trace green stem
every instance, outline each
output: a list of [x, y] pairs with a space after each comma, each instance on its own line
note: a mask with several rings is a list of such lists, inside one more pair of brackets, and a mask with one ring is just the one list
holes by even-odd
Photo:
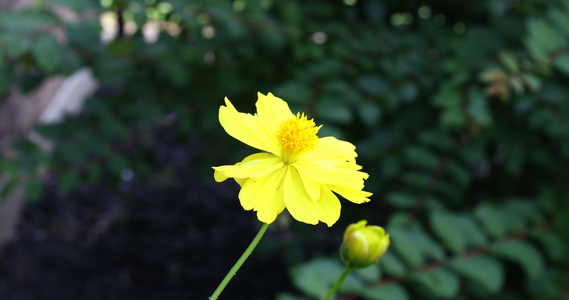
[[340, 286], [344, 280], [347, 276], [352, 270], [350, 267], [346, 266], [343, 272], [334, 285], [329, 291], [322, 299], [323, 300], [328, 300], [333, 296]]
[[209, 299], [212, 300], [217, 300], [217, 299], [223, 290], [241, 266], [249, 256], [257, 245], [267, 229], [269, 224], [264, 223], [263, 225], [251, 243], [242, 255], [222, 281]]

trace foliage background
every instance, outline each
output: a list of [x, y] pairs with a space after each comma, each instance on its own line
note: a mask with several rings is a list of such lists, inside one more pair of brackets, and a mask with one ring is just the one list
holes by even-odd
[[[65, 118], [63, 123], [35, 128], [37, 132], [54, 143], [49, 155], [27, 140], [14, 144], [18, 157], [0, 159], [0, 169], [14, 184], [25, 174], [28, 199], [33, 202], [44, 195], [46, 173], [64, 194], [102, 182], [120, 196], [122, 183], [133, 174], [136, 182], [184, 186], [170, 161], [156, 168], [156, 141], [166, 133], [174, 144], [196, 139], [205, 150], [184, 163], [201, 172], [203, 181], [212, 180], [210, 165], [235, 162], [252, 151], [229, 138], [218, 124], [217, 109], [227, 95], [240, 111], [253, 112], [257, 92], [271, 92], [289, 102], [294, 110], [305, 111], [323, 125], [321, 136], [332, 135], [356, 143], [360, 163], [370, 175], [366, 188], [375, 193], [370, 204], [355, 206], [344, 202], [341, 220], [331, 229], [294, 224], [284, 215], [276, 224], [280, 231], [298, 237], [287, 243], [269, 236], [261, 252], [275, 253], [290, 265], [290, 281], [295, 287], [274, 296], [281, 300], [319, 298], [336, 278], [340, 267], [336, 252], [344, 225], [365, 218], [372, 224], [385, 226], [392, 237], [392, 247], [379, 264], [350, 277], [341, 291], [344, 299], [568, 299], [567, 243], [569, 159], [569, 1], [540, 0], [450, 1], [254, 1], [222, 1], [54, 0], [37, 2], [34, 8], [0, 15], [0, 96], [15, 88], [30, 92], [46, 78], [58, 74], [68, 75], [83, 67], [89, 67], [102, 85], [79, 116]], [[117, 37], [108, 43], [100, 43], [100, 13], [116, 21]], [[77, 21], [65, 22], [52, 12], [55, 6], [65, 6], [79, 13]], [[151, 21], [162, 28], [155, 42], [145, 41], [141, 28]], [[60, 28], [68, 38], [60, 45], [47, 28]], [[302, 241], [313, 239], [316, 231], [322, 244], [302, 249]]]

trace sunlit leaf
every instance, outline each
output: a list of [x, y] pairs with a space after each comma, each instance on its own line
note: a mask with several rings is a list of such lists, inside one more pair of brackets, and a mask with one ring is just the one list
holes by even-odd
[[456, 296], [459, 291], [460, 283], [459, 279], [457, 275], [451, 271], [445, 268], [438, 268], [431, 271], [422, 272], [414, 276], [413, 277], [435, 295], [440, 298], [451, 298]]
[[504, 242], [492, 245], [490, 248], [491, 253], [511, 260], [519, 264], [524, 270], [528, 278], [535, 278], [540, 275], [544, 268], [544, 261], [539, 251], [532, 245], [524, 241], [516, 241], [512, 242]]
[[425, 262], [425, 256], [421, 248], [417, 247], [414, 235], [409, 231], [398, 228], [389, 229], [391, 240], [391, 246], [407, 263], [413, 267], [417, 267], [421, 265]]
[[449, 266], [454, 270], [463, 276], [478, 283], [482, 287], [489, 292], [494, 293], [498, 292], [501, 289], [504, 282], [504, 274], [503, 269], [499, 262], [487, 256], [478, 256], [473, 258], [457, 258], [450, 261]]
[[406, 290], [402, 285], [398, 284], [385, 284], [387, 285], [382, 285], [375, 287], [367, 287], [363, 289], [360, 293], [364, 299], [373, 300], [408, 300], [409, 296]]
[[37, 62], [43, 69], [46, 73], [52, 72], [58, 68], [61, 64], [63, 60], [63, 55], [62, 48], [52, 35], [47, 34], [39, 36], [33, 43], [32, 52]]
[[452, 214], [446, 212], [438, 211], [431, 214], [430, 219], [430, 223], [432, 228], [437, 234], [446, 246], [456, 253], [460, 253], [466, 249], [466, 242], [463, 234], [460, 229], [461, 226], [458, 219]]

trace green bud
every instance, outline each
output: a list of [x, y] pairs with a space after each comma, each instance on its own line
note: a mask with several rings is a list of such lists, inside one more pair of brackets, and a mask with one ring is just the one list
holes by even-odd
[[345, 264], [350, 268], [359, 269], [367, 267], [374, 263], [383, 256], [390, 244], [389, 234], [386, 234], [384, 229], [378, 226], [368, 225], [366, 220], [362, 220], [354, 224], [350, 224], [345, 231], [343, 241], [341, 248], [341, 257]]

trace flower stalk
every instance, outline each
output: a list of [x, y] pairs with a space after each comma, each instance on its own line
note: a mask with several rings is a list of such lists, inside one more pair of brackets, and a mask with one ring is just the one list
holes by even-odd
[[323, 300], [329, 300], [335, 293], [341, 285], [344, 280], [349, 274], [352, 270], [353, 269], [347, 266], [346, 266], [343, 272], [339, 278], [337, 280], [333, 286], [328, 292], [322, 299]]
[[250, 255], [259, 242], [262, 237], [268, 228], [269, 224], [264, 223], [263, 225], [251, 243], [242, 255], [222, 281], [214, 292], [210, 298], [210, 300], [217, 300], [219, 296], [224, 289], [232, 278]]

